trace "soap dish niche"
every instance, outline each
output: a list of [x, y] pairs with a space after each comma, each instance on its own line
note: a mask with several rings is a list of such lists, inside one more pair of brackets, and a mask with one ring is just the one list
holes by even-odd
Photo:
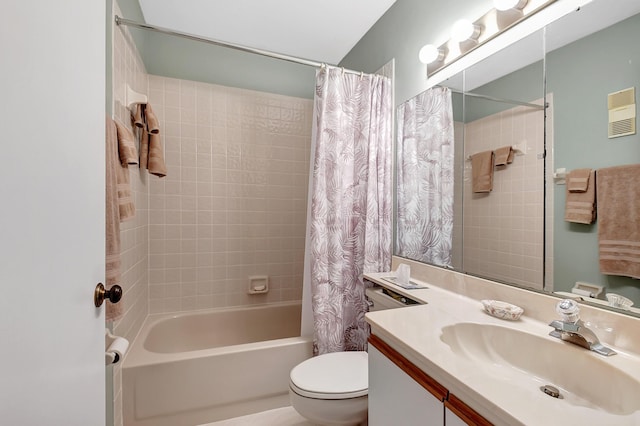
[[261, 275], [257, 276], [249, 276], [249, 285], [248, 294], [263, 294], [269, 292], [269, 277], [265, 275]]

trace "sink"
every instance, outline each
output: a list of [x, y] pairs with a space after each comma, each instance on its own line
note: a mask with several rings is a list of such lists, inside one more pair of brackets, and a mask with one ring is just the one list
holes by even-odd
[[551, 385], [560, 391], [560, 401], [574, 405], [603, 411], [617, 415], [628, 415], [640, 410], [640, 381], [614, 366], [611, 360], [574, 345], [550, 339], [545, 335], [537, 335], [512, 328], [489, 324], [471, 323], [457, 323], [442, 328], [441, 340], [448, 345], [456, 356], [471, 362], [476, 370], [480, 369], [503, 381], [508, 386], [539, 388], [546, 385]]

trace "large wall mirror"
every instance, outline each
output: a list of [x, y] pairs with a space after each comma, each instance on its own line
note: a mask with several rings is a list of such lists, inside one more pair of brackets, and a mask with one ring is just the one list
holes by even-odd
[[[613, 138], [608, 137], [608, 94], [640, 86], [640, 3], [635, 0], [617, 0], [614, 9], [608, 0], [595, 0], [582, 8], [476, 64], [398, 107], [398, 182], [395, 255], [539, 291], [567, 293], [580, 282], [604, 287], [597, 305], [606, 306], [605, 293], [614, 293], [627, 297], [640, 307], [640, 281], [624, 276], [602, 274], [599, 268], [598, 219], [592, 225], [565, 221], [566, 186], [555, 172], [559, 169], [600, 169], [619, 165], [640, 163], [640, 136], [636, 134]], [[421, 138], [433, 139], [433, 128], [437, 129], [437, 143], [421, 143]], [[452, 148], [435, 149], [447, 139]], [[428, 175], [437, 162], [439, 169], [435, 176]], [[498, 166], [487, 167], [492, 157]], [[416, 111], [427, 114], [423, 117], [415, 116]]]

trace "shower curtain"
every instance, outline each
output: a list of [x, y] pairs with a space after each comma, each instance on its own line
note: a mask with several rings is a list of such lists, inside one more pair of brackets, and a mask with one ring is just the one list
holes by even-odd
[[399, 106], [397, 112], [398, 127], [397, 138], [397, 227], [396, 252], [399, 256], [447, 267], [452, 267], [452, 255], [454, 160], [454, 124], [450, 88], [433, 88], [422, 93]]
[[367, 308], [362, 272], [381, 272], [390, 270], [392, 234], [391, 226], [392, 202], [391, 183], [392, 130], [391, 83], [389, 78], [377, 75], [356, 75], [334, 67], [323, 67], [317, 72], [314, 107], [312, 172], [308, 256], [310, 261], [312, 305], [314, 320], [314, 354], [351, 350], [365, 350], [369, 328], [364, 318]]

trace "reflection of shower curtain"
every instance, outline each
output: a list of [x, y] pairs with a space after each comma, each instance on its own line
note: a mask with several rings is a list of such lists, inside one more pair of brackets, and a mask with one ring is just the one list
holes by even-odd
[[397, 225], [396, 251], [399, 256], [443, 266], [451, 266], [451, 257], [453, 212], [454, 125], [450, 90], [446, 88], [435, 88], [426, 91], [399, 106], [397, 111], [398, 121], [397, 150], [398, 154]]
[[389, 271], [391, 259], [391, 183], [392, 177], [391, 164], [392, 146], [391, 123], [391, 79], [376, 75], [358, 75], [346, 73], [340, 69], [324, 67], [318, 71], [314, 104], [312, 193], [308, 250], [311, 264], [311, 288], [314, 319], [314, 353], [318, 354], [348, 350], [364, 350], [369, 330], [364, 318], [367, 308], [362, 273]]

